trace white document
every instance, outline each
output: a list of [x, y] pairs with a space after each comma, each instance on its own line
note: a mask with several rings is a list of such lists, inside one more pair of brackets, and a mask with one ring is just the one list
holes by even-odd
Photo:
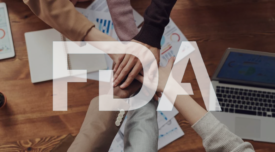
[[[175, 60], [174, 64], [176, 64], [181, 60], [186, 57], [194, 51], [195, 51], [195, 49], [189, 41], [186, 41], [182, 42], [182, 43], [179, 49], [176, 60]], [[196, 42], [195, 43], [196, 45]]]
[[87, 10], [88, 16], [88, 18], [91, 22], [96, 23], [97, 23], [97, 28], [102, 32], [112, 37], [117, 40], [118, 40], [117, 34], [116, 34], [113, 23], [111, 18], [110, 13], [94, 11], [93, 10], [89, 10], [88, 12]]
[[174, 53], [173, 49], [176, 49], [173, 47], [172, 46], [170, 42], [166, 42], [162, 47], [160, 51], [160, 58], [161, 56], [160, 61], [160, 66], [166, 66], [168, 62], [168, 61], [171, 57], [175, 57], [176, 54]]
[[[157, 111], [158, 115], [157, 113], [158, 128], [161, 129], [168, 121], [172, 119], [178, 114], [178, 110], [175, 108], [174, 107], [172, 111]], [[125, 119], [122, 124], [120, 128], [120, 130], [124, 135], [125, 125], [127, 121], [127, 117], [126, 115]]]
[[174, 107], [172, 111], [157, 111], [158, 113], [157, 117], [158, 125], [159, 129], [163, 127], [167, 122], [173, 118], [178, 114], [178, 110]]
[[166, 66], [166, 63], [167, 65], [169, 59], [173, 56], [176, 56], [183, 40], [189, 43], [186, 38], [180, 30], [175, 24], [171, 18], [169, 23], [165, 28], [165, 30], [161, 40], [161, 50], [160, 55], [161, 53], [160, 60], [160, 66]]
[[181, 128], [177, 122], [175, 118], [173, 118], [163, 126], [159, 131], [158, 148], [159, 149], [160, 149], [177, 139], [183, 136], [184, 134], [184, 133]]
[[179, 48], [182, 41], [187, 41], [186, 37], [183, 34], [177, 26], [170, 17], [170, 21], [169, 23], [165, 28], [164, 35], [163, 33], [163, 38], [161, 42], [161, 46], [167, 42], [170, 42], [171, 44], [175, 49], [175, 52], [173, 53], [177, 53], [178, 49], [175, 48], [178, 48]]
[[91, 10], [101, 12], [109, 12], [108, 5], [107, 6], [107, 1], [105, 0], [95, 0], [91, 5], [87, 7], [87, 10]]
[[[172, 119], [178, 114], [178, 110], [174, 107], [172, 111], [157, 111], [157, 115], [158, 127], [159, 129], [163, 127], [168, 121]], [[127, 121], [127, 117], [126, 115], [125, 119], [120, 128], [120, 130], [124, 135], [125, 125]]]
[[84, 15], [87, 19], [88, 18], [88, 14], [86, 9], [77, 7], [75, 7], [77, 11]]
[[136, 24], [137, 28], [140, 24], [141, 26], [141, 22], [142, 24], [144, 20], [143, 16], [140, 15], [137, 11], [133, 9], [133, 14]]
[[118, 40], [118, 38], [116, 34], [112, 20], [109, 12], [103, 12], [92, 10], [80, 8], [76, 7], [76, 10], [80, 12], [82, 14], [97, 26], [95, 27], [100, 30], [102, 32], [112, 37], [117, 40]]

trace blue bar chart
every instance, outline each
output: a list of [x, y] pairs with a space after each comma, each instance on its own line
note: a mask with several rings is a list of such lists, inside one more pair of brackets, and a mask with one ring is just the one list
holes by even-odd
[[103, 19], [97, 18], [96, 21], [97, 22], [99, 26], [99, 30], [104, 33], [108, 35], [112, 36], [116, 33], [113, 32], [115, 32], [114, 30], [114, 26], [112, 21], [107, 19]]

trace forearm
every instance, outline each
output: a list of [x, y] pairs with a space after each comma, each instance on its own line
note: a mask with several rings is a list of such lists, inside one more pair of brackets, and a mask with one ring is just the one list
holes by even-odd
[[179, 96], [178, 96], [175, 102], [175, 106], [178, 111], [185, 117], [190, 124], [191, 125], [192, 125], [201, 119], [201, 118], [208, 112], [204, 109], [195, 101], [188, 95], [181, 95]]
[[[231, 132], [222, 124], [210, 113], [209, 113], [194, 101], [190, 96], [186, 95], [179, 95], [176, 99], [175, 104], [174, 104], [177, 109], [187, 120], [191, 124], [193, 129], [200, 135], [203, 140], [203, 144], [207, 152], [218, 152], [235, 151], [254, 152], [253, 146], [249, 143], [245, 142], [244, 143], [242, 139]], [[167, 90], [166, 95], [170, 101], [173, 99], [173, 96], [177, 95], [175, 90], [180, 90], [181, 92], [185, 92], [183, 88], [174, 80], [169, 82], [169, 86], [174, 86]]]
[[[73, 143], [69, 148], [68, 152], [88, 151], [93, 152], [104, 151], [108, 151], [114, 138], [120, 127], [116, 125], [116, 121], [119, 113], [119, 111], [99, 111], [99, 97], [95, 97], [91, 102], [87, 111], [86, 116], [82, 125], [79, 133]], [[126, 98], [130, 97], [133, 93], [137, 92], [142, 84], [136, 81], [128, 88], [123, 90], [118, 87], [114, 87], [114, 94], [115, 98]], [[101, 95], [101, 98], [104, 102], [110, 98], [103, 99], [109, 95]], [[109, 105], [113, 106], [110, 100]], [[124, 116], [126, 116], [126, 110]], [[118, 105], [113, 105], [114, 107]], [[121, 122], [120, 126], [123, 123]]]
[[[186, 118], [188, 122], [192, 125], [201, 119], [207, 112], [204, 108], [203, 108], [192, 98], [188, 95], [178, 95], [175, 93], [180, 90], [180, 92], [185, 92], [185, 90], [174, 80], [170, 81], [169, 80], [169, 85], [166, 86], [168, 87], [164, 92], [167, 97], [171, 102], [174, 98], [172, 97], [177, 96], [175, 101], [174, 105], [179, 112]], [[175, 91], [176, 89], [177, 91]]]
[[238, 152], [254, 152], [253, 146], [249, 143], [248, 142], [244, 142], [241, 138], [236, 135], [228, 130], [226, 126], [221, 123], [209, 112], [202, 118], [191, 127], [199, 134], [199, 136], [202, 138], [204, 147], [207, 152], [227, 152], [231, 151]]
[[91, 102], [87, 111], [86, 116], [79, 132], [77, 136], [67, 152], [86, 151], [94, 152], [101, 151], [108, 151], [113, 139], [118, 131], [119, 127], [115, 125], [116, 119], [119, 113], [119, 111], [99, 111], [99, 97], [95, 97]]
[[77, 11], [74, 6], [70, 1], [71, 0], [24, 0], [24, 3], [29, 6], [29, 7], [33, 12], [36, 15], [43, 21], [63, 34], [64, 36], [73, 41], [82, 41], [87, 34], [94, 25], [92, 22], [91, 22], [84, 16]]

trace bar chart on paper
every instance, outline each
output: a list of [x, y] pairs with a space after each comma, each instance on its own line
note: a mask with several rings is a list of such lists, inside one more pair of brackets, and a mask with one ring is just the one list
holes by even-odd
[[117, 40], [117, 35], [115, 31], [113, 23], [111, 17], [109, 13], [93, 11], [89, 11], [87, 16], [89, 20], [96, 24], [96, 28], [97, 28], [102, 32], [112, 37]]
[[106, 34], [111, 36], [115, 34], [114, 26], [112, 21], [107, 19], [105, 19], [97, 18], [96, 21], [98, 24], [98, 29], [102, 32]]

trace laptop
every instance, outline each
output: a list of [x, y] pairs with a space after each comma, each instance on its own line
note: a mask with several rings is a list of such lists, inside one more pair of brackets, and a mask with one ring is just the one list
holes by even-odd
[[245, 139], [251, 139], [256, 141], [275, 142], [275, 65], [275, 53], [269, 53], [239, 49], [229, 48], [226, 51], [215, 73], [212, 78], [212, 83], [216, 93], [222, 111], [211, 112], [217, 119], [227, 126], [230, 131]]

